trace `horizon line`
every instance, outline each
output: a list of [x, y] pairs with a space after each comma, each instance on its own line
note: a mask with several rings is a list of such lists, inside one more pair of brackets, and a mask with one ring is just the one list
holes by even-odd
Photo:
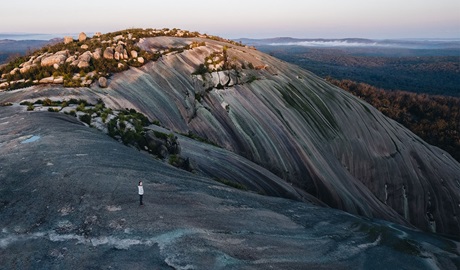
[[[361, 37], [352, 36], [348, 37], [309, 37], [287, 36], [277, 36], [276, 35], [269, 37], [242, 37], [234, 38], [224, 37], [231, 40], [249, 39], [252, 40], [281, 39], [287, 39], [310, 40], [315, 40], [319, 39], [332, 40], [355, 39], [381, 40], [418, 40], [422, 39], [429, 40], [459, 40], [460, 42], [460, 37], [388, 37], [374, 38], [361, 36]], [[62, 38], [67, 35], [74, 35], [78, 36], [80, 32], [53, 33], [44, 33], [22, 32], [0, 32], [0, 38], [2, 35], [17, 36], [51, 36], [56, 35], [56, 37], [43, 39], [9, 39], [12, 40], [50, 40], [56, 38]], [[85, 32], [85, 34], [91, 36], [98, 31], [94, 32]], [[106, 33], [111, 33], [110, 31]]]

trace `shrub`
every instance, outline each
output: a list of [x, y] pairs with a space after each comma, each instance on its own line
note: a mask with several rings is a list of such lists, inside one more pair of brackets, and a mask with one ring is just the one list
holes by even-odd
[[118, 126], [121, 131], [124, 131], [126, 128], [126, 123], [122, 120], [121, 119], [118, 123]]
[[45, 106], [53, 106], [54, 102], [52, 101], [48, 98], [47, 98], [43, 101], [42, 105]]
[[108, 113], [106, 112], [102, 112], [101, 115], [102, 122], [105, 123], [107, 119], [108, 115]]
[[206, 64], [200, 64], [196, 70], [191, 74], [194, 75], [203, 75], [209, 72], [208, 68], [204, 65]]
[[82, 115], [79, 117], [80, 121], [81, 121], [89, 125], [91, 125], [91, 116], [88, 114], [83, 114], [85, 115]]
[[118, 135], [117, 122], [117, 120], [116, 119], [112, 119], [108, 122], [107, 129], [108, 127], [108, 132], [109, 136], [114, 137], [117, 135]]
[[86, 104], [82, 102], [83, 103], [80, 103], [76, 110], [79, 111], [85, 111]]
[[215, 178], [213, 179], [221, 183], [234, 188], [246, 191], [248, 189], [245, 185], [235, 182], [225, 179], [219, 178]]
[[120, 135], [123, 143], [126, 145], [130, 144], [135, 146], [137, 147], [139, 143], [139, 141], [143, 138], [141, 134], [130, 129], [128, 129]]
[[170, 155], [169, 158], [168, 162], [170, 162], [168, 163], [174, 166], [177, 166], [180, 160], [180, 157], [177, 155]]

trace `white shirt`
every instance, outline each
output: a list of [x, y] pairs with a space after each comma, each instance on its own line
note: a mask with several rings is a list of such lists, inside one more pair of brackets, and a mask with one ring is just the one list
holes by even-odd
[[139, 195], [143, 195], [144, 194], [144, 190], [142, 185], [141, 187], [139, 184], [138, 189], [138, 193]]

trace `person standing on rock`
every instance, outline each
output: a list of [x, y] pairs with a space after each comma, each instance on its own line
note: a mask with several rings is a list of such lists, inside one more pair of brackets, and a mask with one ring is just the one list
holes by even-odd
[[142, 181], [139, 181], [138, 188], [139, 199], [140, 201], [139, 200], [141, 207], [143, 204], [143, 196], [144, 192], [143, 185]]

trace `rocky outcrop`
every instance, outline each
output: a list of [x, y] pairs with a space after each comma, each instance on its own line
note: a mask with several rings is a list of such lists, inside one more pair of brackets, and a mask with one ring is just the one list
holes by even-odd
[[20, 65], [20, 73], [24, 73], [28, 72], [31, 68], [33, 68], [37, 66], [37, 64], [34, 64], [33, 61], [34, 58], [31, 58], [29, 61], [24, 63]]
[[87, 51], [78, 57], [78, 62], [77, 66], [80, 68], [85, 68], [90, 66], [90, 64], [89, 63], [92, 57], [92, 53], [88, 51]]
[[41, 61], [41, 66], [52, 66], [55, 64], [63, 64], [67, 59], [68, 55], [68, 51], [59, 51], [52, 55], [43, 57], [43, 58]]

